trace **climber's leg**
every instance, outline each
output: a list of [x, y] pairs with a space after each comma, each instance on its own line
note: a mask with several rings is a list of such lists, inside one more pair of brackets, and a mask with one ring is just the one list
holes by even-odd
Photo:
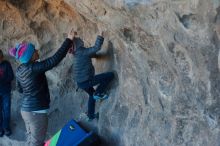
[[93, 95], [94, 91], [95, 91], [93, 87], [89, 87], [84, 89], [88, 94], [89, 96], [88, 105], [88, 115], [89, 119], [94, 119], [95, 118], [94, 114], [95, 116], [94, 112], [95, 114], [95, 100], [93, 99]]
[[104, 99], [108, 97], [105, 92], [106, 92], [106, 89], [111, 81], [113, 80], [114, 76], [115, 75], [111, 72], [106, 72], [108, 73], [104, 73], [97, 75], [95, 75], [92, 81], [93, 84], [96, 85], [98, 84], [98, 86], [94, 94], [94, 97], [96, 100], [102, 98], [100, 99]]

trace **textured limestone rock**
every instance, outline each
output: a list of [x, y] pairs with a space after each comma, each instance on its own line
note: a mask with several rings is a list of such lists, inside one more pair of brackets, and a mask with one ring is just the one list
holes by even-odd
[[[219, 53], [220, 41], [220, 4], [218, 0], [106, 0], [37, 0], [9, 0], [0, 2], [0, 47], [6, 51], [17, 42], [24, 40], [33, 42], [39, 48], [42, 58], [52, 55], [63, 40], [68, 29], [74, 27], [89, 46], [93, 44], [99, 29], [107, 29], [102, 53], [108, 56], [93, 60], [96, 68], [97, 73], [112, 70], [117, 71], [117, 79], [113, 82], [110, 92], [110, 99], [97, 104], [97, 108], [100, 112], [100, 120], [94, 123], [93, 127], [101, 137], [104, 145], [128, 146], [132, 145], [143, 146], [177, 146], [220, 146], [220, 130], [220, 57]], [[55, 133], [62, 125], [72, 117], [78, 119], [80, 114], [86, 110], [87, 96], [83, 91], [75, 92], [75, 86], [72, 80], [72, 56], [68, 55], [57, 67], [47, 73], [52, 98], [48, 133], [48, 137]], [[5, 138], [0, 140], [1, 145], [19, 145], [16, 141], [23, 141], [24, 125], [19, 114], [18, 106], [21, 96], [14, 90], [12, 99], [13, 107], [12, 125], [15, 129], [15, 135], [10, 139]], [[13, 59], [9, 57], [15, 68], [18, 64]]]

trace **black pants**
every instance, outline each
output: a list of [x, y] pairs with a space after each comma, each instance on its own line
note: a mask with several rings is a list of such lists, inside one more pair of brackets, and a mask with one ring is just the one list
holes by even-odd
[[10, 131], [10, 122], [11, 106], [11, 95], [10, 93], [6, 93], [4, 94], [0, 94], [0, 131], [2, 131], [4, 129], [9, 129]]
[[[104, 93], [106, 89], [109, 84], [113, 79], [114, 78], [114, 74], [111, 72], [106, 72], [108, 73], [104, 73], [97, 75], [96, 75], [91, 79], [87, 81], [80, 83], [78, 83], [79, 88], [80, 88], [87, 92], [89, 96], [88, 107], [88, 117], [90, 118], [94, 118], [95, 108], [95, 101], [93, 97], [94, 94], [100, 94]], [[98, 85], [97, 89], [96, 90], [92, 87], [96, 85], [97, 85]]]

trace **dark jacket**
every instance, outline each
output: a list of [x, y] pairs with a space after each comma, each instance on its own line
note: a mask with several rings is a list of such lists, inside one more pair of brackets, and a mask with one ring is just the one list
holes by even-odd
[[2, 63], [0, 63], [0, 94], [10, 93], [11, 91], [11, 83], [14, 78], [14, 74], [10, 63], [7, 61], [2, 61]]
[[72, 40], [68, 39], [66, 39], [59, 50], [51, 57], [43, 61], [39, 62], [29, 63], [25, 64], [21, 64], [17, 69], [16, 73], [18, 89], [23, 95], [23, 99], [21, 109], [24, 111], [34, 111], [48, 109], [50, 101], [50, 97], [47, 80], [45, 74], [45, 72], [51, 69], [57, 65], [66, 55], [68, 51], [72, 44]]
[[79, 38], [74, 40], [75, 45], [76, 49], [74, 55], [74, 79], [77, 83], [81, 83], [86, 81], [94, 77], [95, 72], [94, 67], [92, 63], [91, 57], [92, 58], [96, 53], [96, 52], [100, 50], [104, 40], [104, 38], [98, 35], [94, 46], [89, 48], [86, 48], [82, 45], [84, 44], [82, 40], [80, 39]]

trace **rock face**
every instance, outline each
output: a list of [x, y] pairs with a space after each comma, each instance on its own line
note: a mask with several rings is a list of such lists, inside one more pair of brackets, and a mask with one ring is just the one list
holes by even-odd
[[[74, 27], [85, 41], [87, 46], [93, 45], [97, 34], [100, 29], [106, 29], [102, 53], [108, 56], [93, 60], [96, 68], [96, 72], [113, 71], [117, 72], [117, 76], [110, 89], [110, 99], [97, 104], [97, 109], [100, 113], [100, 118], [98, 122], [94, 122], [94, 128], [103, 140], [103, 145], [116, 146], [213, 146], [220, 146], [220, 55], [219, 51], [220, 45], [220, 2], [216, 0], [81, 0], [0, 0], [0, 46], [5, 52], [17, 42], [24, 40], [33, 42], [39, 48], [42, 59], [52, 55], [61, 44], [70, 28]], [[75, 70], [72, 70], [72, 56], [68, 55], [57, 67], [47, 73], [52, 102], [49, 117], [48, 137], [54, 134], [67, 121], [71, 118], [78, 119], [80, 114], [86, 111], [87, 95], [82, 91], [76, 92], [72, 74]], [[12, 104], [12, 125], [15, 131], [11, 139], [4, 138], [0, 140], [0, 145], [6, 146], [22, 144], [25, 128], [19, 113], [19, 102], [21, 98], [17, 91], [13, 91]], [[13, 58], [8, 57], [15, 69], [18, 65]]]

